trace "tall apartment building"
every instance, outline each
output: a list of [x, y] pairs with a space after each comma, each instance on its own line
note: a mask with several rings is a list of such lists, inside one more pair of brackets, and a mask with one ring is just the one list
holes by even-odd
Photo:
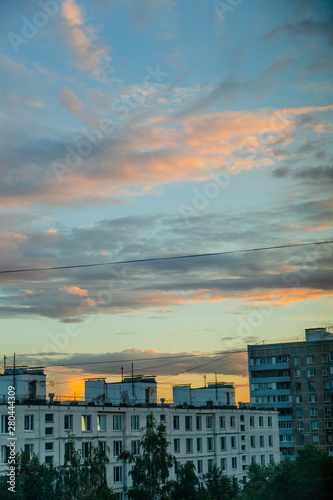
[[248, 345], [248, 356], [251, 406], [259, 408], [272, 408], [279, 411], [279, 435], [281, 459], [286, 456], [293, 458], [298, 448], [307, 443], [311, 443], [327, 451], [333, 456], [333, 417], [332, 413], [333, 393], [333, 336], [326, 328], [306, 329], [306, 341], [275, 344], [253, 345]]
[[[124, 450], [140, 453], [139, 442], [146, 425], [147, 414], [153, 412], [157, 421], [165, 426], [170, 451], [176, 458], [176, 464], [170, 475], [170, 479], [175, 478], [179, 466], [189, 461], [194, 463], [199, 480], [203, 482], [208, 469], [215, 463], [226, 473], [241, 479], [245, 477], [247, 466], [251, 463], [267, 464], [272, 461], [279, 461], [278, 422], [278, 413], [273, 410], [250, 409], [246, 407], [238, 408], [234, 405], [234, 388], [226, 384], [218, 384], [212, 392], [212, 386], [193, 390], [201, 392], [197, 404], [192, 404], [193, 397], [186, 388], [183, 401], [177, 388], [177, 402], [173, 404], [157, 404], [156, 394], [157, 390], [155, 377], [140, 377], [128, 378], [118, 383], [110, 384], [100, 379], [86, 381], [87, 396], [85, 401], [57, 401], [53, 394], [46, 398], [45, 385], [45, 376], [42, 369], [15, 368], [16, 399], [16, 449], [38, 454], [42, 463], [64, 464], [65, 447], [69, 430], [75, 435], [75, 445], [84, 458], [89, 452], [92, 443], [100, 442], [101, 446], [110, 448], [110, 462], [107, 467], [108, 483], [122, 500], [126, 499], [126, 489], [131, 486], [130, 466], [117, 461], [119, 454]], [[8, 386], [13, 385], [13, 371], [10, 367], [0, 377], [1, 461], [0, 474], [6, 473], [9, 452], [7, 444], [8, 432], [8, 415], [7, 398]], [[227, 399], [232, 403], [226, 404]]]

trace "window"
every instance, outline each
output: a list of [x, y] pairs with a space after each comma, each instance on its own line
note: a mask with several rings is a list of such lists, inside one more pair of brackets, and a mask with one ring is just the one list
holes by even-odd
[[245, 432], [245, 425], [241, 424], [243, 425], [240, 425], [240, 428], [241, 432]]
[[231, 428], [235, 427], [235, 416], [230, 416], [230, 427], [233, 427]]
[[240, 415], [240, 421], [243, 422], [245, 421], [245, 416], [244, 415]]
[[166, 415], [165, 414], [161, 414], [160, 417], [160, 422], [166, 422]]
[[318, 421], [312, 421], [311, 424], [311, 429], [315, 430], [319, 429]]
[[73, 430], [73, 415], [64, 415], [64, 430]]
[[107, 449], [106, 445], [106, 441], [103, 441], [99, 440], [98, 443], [98, 448], [100, 453], [102, 453], [106, 454]]
[[34, 444], [30, 443], [24, 445], [24, 452], [31, 458], [33, 454], [34, 450]]
[[53, 463], [54, 457], [52, 456], [45, 456], [45, 464], [49, 465], [53, 465]]
[[98, 415], [97, 418], [97, 430], [100, 431], [106, 431], [106, 415]]
[[138, 431], [140, 427], [140, 420], [139, 416], [133, 415], [135, 416], [131, 416], [131, 430]]
[[253, 429], [254, 425], [254, 416], [250, 416], [249, 423], [250, 423], [250, 427], [252, 427]]
[[140, 440], [132, 440], [131, 443], [131, 453], [134, 455], [139, 455], [140, 453]]
[[121, 441], [114, 441], [113, 444], [113, 456], [118, 456], [122, 453], [123, 449], [123, 442]]
[[186, 453], [193, 453], [193, 439], [191, 438], [187, 438], [186, 441]]
[[113, 415], [113, 430], [116, 431], [121, 431], [122, 429], [122, 419], [121, 415]]
[[174, 467], [174, 473], [177, 474], [179, 472], [180, 468], [180, 462], [176, 461], [175, 460]]
[[2, 446], [1, 447], [1, 463], [3, 464], [7, 464], [9, 459], [10, 450], [9, 446], [5, 445], [4, 445]]
[[314, 356], [307, 356], [307, 364], [310, 364], [314, 363]]
[[82, 415], [81, 418], [81, 427], [82, 431], [87, 432], [92, 430], [91, 422], [92, 420], [91, 415]]
[[235, 436], [231, 436], [231, 448], [236, 448], [236, 438]]
[[54, 434], [54, 428], [52, 427], [46, 427], [45, 430], [45, 436], [53, 436]]
[[302, 396], [296, 396], [296, 403], [302, 403]]
[[212, 469], [214, 465], [214, 459], [208, 459], [207, 463], [208, 467], [208, 470]]
[[318, 409], [316, 408], [310, 408], [310, 417], [317, 417], [318, 415]]
[[8, 429], [8, 424], [9, 420], [8, 419], [8, 415], [2, 415], [1, 418], [1, 434], [8, 434], [9, 428]]
[[301, 375], [301, 370], [300, 369], [296, 369], [295, 372], [295, 377], [300, 377]]
[[328, 354], [322, 354], [322, 363], [327, 363], [328, 361]]
[[179, 453], [180, 451], [180, 439], [174, 439], [174, 451], [175, 453]]
[[264, 466], [265, 464], [265, 455], [261, 455], [261, 466]]
[[185, 430], [187, 431], [191, 431], [192, 429], [192, 416], [185, 416]]
[[52, 442], [45, 442], [45, 451], [53, 451], [54, 447], [54, 443]]
[[197, 452], [202, 452], [202, 438], [197, 438]]
[[254, 448], [256, 446], [255, 443], [255, 436], [251, 436], [250, 439], [250, 443], [252, 448]]
[[328, 394], [324, 394], [324, 402], [326, 403], [330, 403], [331, 399], [330, 395]]
[[264, 421], [263, 416], [259, 416], [259, 427], [263, 427], [264, 425]]
[[273, 447], [273, 435], [269, 435], [268, 438], [268, 445], [271, 447]]
[[268, 416], [268, 427], [272, 427], [272, 417], [270, 416]]
[[220, 447], [221, 451], [223, 451], [227, 449], [226, 444], [226, 436], [225, 438], [224, 436], [220, 438]]
[[207, 451], [213, 451], [214, 449], [214, 444], [213, 437], [208, 437], [207, 440]]
[[122, 466], [114, 466], [113, 473], [113, 479], [114, 483], [121, 482], [122, 482], [123, 479], [122, 478], [123, 474], [122, 473], [123, 469]]
[[260, 435], [260, 447], [264, 447], [264, 436], [262, 435]]
[[85, 459], [89, 458], [90, 457], [91, 447], [91, 442], [82, 442], [82, 458]]
[[221, 469], [224, 473], [227, 469], [227, 458], [221, 458]]
[[24, 430], [27, 431], [33, 431], [34, 429], [34, 415], [25, 415], [24, 420]]
[[297, 409], [297, 417], [303, 417], [303, 409]]
[[304, 423], [303, 421], [299, 421], [298, 423], [297, 421], [297, 430], [303, 430], [304, 428]]
[[206, 429], [213, 429], [213, 416], [207, 416], [206, 419]]
[[251, 464], [255, 464], [256, 462], [256, 456], [254, 455], [255, 456], [251, 456]]
[[299, 382], [300, 383], [295, 383], [295, 389], [297, 392], [301, 392], [302, 386], [303, 385]]
[[315, 375], [315, 369], [313, 368], [309, 369], [307, 369], [307, 377], [314, 377]]
[[177, 415], [173, 416], [173, 429], [178, 430], [179, 430], [180, 426], [180, 421], [179, 416], [175, 416]]
[[54, 415], [53, 413], [49, 414], [51, 413], [46, 413], [45, 416], [45, 423], [53, 423], [54, 421]]
[[326, 368], [325, 367], [322, 371], [322, 375], [324, 376], [328, 376], [328, 369]]
[[233, 470], [237, 469], [237, 457], [232, 457], [232, 468]]
[[200, 416], [196, 416], [196, 428], [197, 430], [201, 430], [202, 428], [202, 417]]
[[325, 415], [326, 417], [331, 416], [331, 409], [329, 408], [325, 408]]
[[292, 421], [290, 420], [286, 420], [288, 421], [279, 421], [278, 423], [278, 427], [281, 429], [292, 428]]
[[299, 365], [300, 363], [300, 358], [298, 357], [294, 357], [294, 363], [295, 365]]
[[274, 462], [274, 456], [275, 455], [271, 454], [269, 456], [269, 462], [272, 463]]
[[324, 389], [329, 390], [330, 388], [330, 382], [329, 381], [325, 381], [324, 384]]
[[203, 460], [198, 460], [197, 463], [197, 470], [198, 474], [201, 474], [203, 471]]
[[219, 425], [220, 429], [225, 429], [226, 423], [226, 421], [225, 416], [220, 416], [219, 419]]

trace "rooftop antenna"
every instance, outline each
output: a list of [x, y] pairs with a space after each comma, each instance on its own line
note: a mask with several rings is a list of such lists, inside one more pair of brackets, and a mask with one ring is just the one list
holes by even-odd
[[203, 376], [204, 380], [204, 386], [206, 389], [206, 381], [207, 377], [205, 373]]
[[133, 397], [135, 395], [134, 386], [134, 366], [133, 361], [131, 365], [132, 365], [132, 393]]
[[121, 370], [121, 380], [123, 383], [124, 377], [124, 368], [122, 365]]
[[218, 396], [217, 381], [217, 372], [215, 372], [215, 382], [216, 396], [216, 400], [218, 400]]
[[4, 373], [6, 369], [6, 360], [7, 358], [4, 354]]

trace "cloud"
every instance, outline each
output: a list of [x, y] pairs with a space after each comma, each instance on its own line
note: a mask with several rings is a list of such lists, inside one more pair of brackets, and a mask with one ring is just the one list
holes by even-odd
[[74, 0], [65, 0], [61, 5], [61, 13], [64, 19], [64, 24], [65, 34], [68, 46], [74, 52], [73, 65], [77, 67], [82, 71], [87, 73], [97, 78], [103, 78], [107, 72], [110, 72], [111, 68], [110, 63], [111, 59], [109, 54], [111, 49], [106, 47], [97, 36], [92, 25], [86, 25], [82, 11]]
[[[22, 141], [19, 130], [15, 130], [15, 139], [20, 145], [15, 152], [7, 148], [13, 138], [10, 130], [5, 131], [3, 138], [3, 160], [10, 163], [10, 168], [3, 177], [3, 182], [0, 190], [2, 206], [22, 208], [32, 205], [76, 205], [92, 203], [112, 204], [125, 202], [151, 191], [155, 187], [174, 182], [210, 180], [213, 173], [225, 172], [227, 168], [234, 172], [269, 166], [275, 163], [298, 147], [298, 136], [304, 127], [324, 142], [327, 134], [321, 129], [317, 131], [318, 121], [307, 120], [302, 126], [298, 118], [306, 113], [331, 113], [332, 106], [308, 106], [308, 107], [274, 110], [267, 108], [255, 112], [243, 111], [228, 111], [203, 114], [199, 117], [185, 117], [178, 123], [171, 123], [163, 116], [141, 122], [128, 123], [117, 130], [117, 134], [111, 137], [93, 129], [74, 134], [66, 139], [53, 133], [52, 141], [47, 137], [36, 136], [32, 131], [22, 132]], [[81, 113], [80, 104], [71, 93], [66, 93], [66, 103], [77, 113]], [[12, 171], [17, 165], [20, 169], [21, 176], [13, 175]], [[275, 151], [279, 148], [281, 152], [278, 158]]]
[[[14, 315], [22, 317], [37, 316], [53, 318], [66, 323], [81, 321], [94, 314], [115, 314], [171, 311], [189, 304], [218, 302], [220, 308], [234, 314], [234, 305], [238, 311], [253, 305], [270, 303], [278, 308], [304, 300], [319, 300], [331, 297], [333, 280], [332, 255], [332, 244], [311, 247], [206, 257], [137, 263], [133, 265], [107, 266], [78, 269], [6, 274], [0, 274], [4, 292], [0, 309], [0, 316], [9, 317]], [[17, 240], [14, 247], [10, 238], [4, 238], [2, 245], [2, 269], [35, 268], [37, 262], [43, 267], [56, 266], [78, 262], [78, 249], [80, 249], [80, 261], [86, 263], [102, 262], [106, 258], [100, 255], [101, 244], [108, 250], [107, 262], [147, 258], [162, 255], [192, 254], [195, 247], [197, 253], [211, 251], [242, 249], [281, 243], [281, 230], [285, 242], [316, 240], [312, 233], [330, 225], [333, 217], [333, 204], [331, 198], [305, 201], [300, 193], [299, 200], [271, 206], [270, 210], [247, 213], [230, 212], [224, 215], [213, 211], [199, 213], [186, 219], [179, 215], [164, 214], [124, 217], [113, 220], [104, 220], [87, 227], [68, 228], [59, 226], [56, 233], [48, 233], [49, 222], [45, 220], [46, 231], [35, 231], [36, 221], [30, 227], [26, 221], [25, 235]], [[28, 288], [34, 294], [25, 294]]]
[[72, 286], [70, 287], [60, 287], [59, 290], [66, 293], [81, 296], [88, 296], [88, 291], [83, 289], [79, 289], [81, 288], [76, 286]]
[[321, 185], [323, 182], [328, 183], [333, 183], [333, 165], [321, 165], [314, 167], [307, 167], [292, 169], [286, 166], [282, 167], [279, 167], [272, 172], [273, 177], [281, 178], [286, 177], [292, 177], [295, 179], [299, 179], [305, 183], [309, 183], [311, 184], [316, 183]]
[[[136, 373], [148, 374], [158, 376], [174, 376], [180, 373], [188, 371], [192, 374], [195, 373], [202, 374], [213, 373], [218, 370], [219, 374], [245, 376], [247, 375], [247, 355], [245, 346], [243, 352], [234, 352], [234, 350], [227, 350], [222, 353], [214, 355], [201, 354], [194, 356], [187, 352], [178, 352], [174, 353], [162, 352], [155, 349], [151, 349], [141, 350], [134, 347], [120, 352], [115, 352], [92, 354], [85, 354], [79, 353], [72, 355], [63, 356], [59, 355], [56, 361], [57, 365], [62, 366], [70, 365], [70, 369], [80, 370], [83, 373], [87, 372], [98, 375], [120, 375], [121, 366], [125, 367], [125, 374], [130, 374], [131, 364], [133, 362]], [[40, 353], [33, 356], [24, 354], [20, 355], [21, 362], [32, 364], [34, 363], [55, 364], [54, 357], [44, 353]], [[92, 363], [96, 362], [95, 367]]]

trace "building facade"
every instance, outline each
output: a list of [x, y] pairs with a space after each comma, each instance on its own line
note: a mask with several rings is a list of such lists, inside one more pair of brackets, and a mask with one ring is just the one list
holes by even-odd
[[[107, 403], [92, 401], [90, 392], [90, 401], [80, 402], [76, 401], [58, 402], [45, 396], [44, 400], [31, 398], [29, 393], [17, 398], [15, 411], [16, 417], [16, 451], [24, 450], [30, 454], [34, 453], [38, 454], [42, 463], [52, 463], [59, 466], [64, 463], [65, 449], [69, 431], [75, 436], [75, 446], [82, 454], [83, 459], [88, 455], [92, 444], [100, 443], [109, 453], [110, 462], [107, 468], [108, 483], [114, 490], [120, 499], [126, 499], [126, 489], [131, 486], [131, 478], [128, 472], [132, 466], [118, 461], [119, 454], [126, 449], [140, 454], [140, 440], [145, 429], [147, 416], [152, 411], [158, 424], [164, 424], [170, 452], [176, 457], [176, 463], [170, 474], [170, 479], [175, 478], [180, 465], [190, 461], [194, 463], [199, 480], [203, 483], [205, 475], [211, 466], [216, 464], [227, 474], [242, 479], [246, 476], [247, 466], [251, 463], [267, 464], [273, 461], [279, 461], [278, 414], [273, 410], [264, 411], [259, 409], [239, 408], [232, 405], [193, 405], [179, 402], [175, 404], [139, 403], [132, 405]], [[4, 397], [0, 407], [1, 429], [1, 455], [0, 474], [5, 474], [10, 450], [8, 446], [8, 407]], [[138, 384], [137, 395], [142, 391], [142, 381], [137, 378], [129, 383]], [[11, 384], [13, 380], [5, 378], [12, 373], [5, 374], [1, 377]], [[28, 379], [36, 374], [27, 372], [24, 376]]]
[[251, 406], [259, 408], [271, 408], [279, 411], [279, 435], [281, 459], [287, 456], [294, 458], [296, 451], [306, 443], [311, 443], [333, 455], [333, 418], [332, 414], [333, 392], [333, 336], [326, 328], [306, 329], [306, 341], [277, 344], [248, 345], [248, 354]]

